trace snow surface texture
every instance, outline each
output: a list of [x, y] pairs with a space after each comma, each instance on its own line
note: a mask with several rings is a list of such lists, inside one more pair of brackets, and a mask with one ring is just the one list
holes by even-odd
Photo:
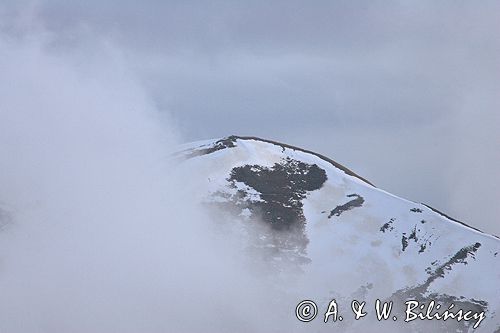
[[[350, 309], [350, 302], [354, 299], [367, 302], [367, 309], [377, 299], [394, 301], [399, 316], [404, 317], [404, 301], [414, 299], [427, 304], [433, 299], [447, 308], [450, 303], [463, 310], [485, 311], [485, 319], [475, 332], [494, 332], [500, 328], [500, 290], [499, 239], [467, 226], [427, 206], [397, 197], [378, 188], [346, 168], [319, 154], [284, 144], [252, 137], [231, 136], [223, 139], [199, 142], [184, 145], [178, 155], [182, 161], [181, 165], [197, 173], [200, 190], [198, 201], [230, 213], [230, 220], [248, 236], [248, 249], [257, 254], [261, 265], [271, 274], [293, 273], [297, 276], [295, 292], [309, 299], [315, 299], [324, 309], [332, 297], [345, 304], [343, 308]], [[471, 332], [474, 321], [415, 321], [407, 324], [400, 321], [387, 323], [387, 327], [413, 330]], [[339, 327], [362, 327], [362, 321], [346, 320]], [[307, 280], [307, 289], [299, 285]], [[385, 323], [379, 323], [380, 331]]]

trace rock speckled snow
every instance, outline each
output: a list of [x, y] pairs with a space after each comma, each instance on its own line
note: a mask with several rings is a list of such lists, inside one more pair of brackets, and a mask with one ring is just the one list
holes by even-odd
[[[347, 299], [361, 293], [365, 299], [376, 298], [401, 301], [415, 299], [425, 302], [432, 299], [444, 303], [453, 302], [462, 309], [486, 310], [486, 318], [476, 332], [492, 332], [500, 328], [500, 255], [500, 240], [470, 227], [428, 206], [403, 199], [377, 188], [363, 178], [332, 160], [316, 153], [288, 145], [252, 137], [231, 137], [185, 145], [179, 155], [184, 158], [182, 164], [203, 175], [202, 179], [200, 200], [209, 205], [224, 207], [245, 221], [243, 225], [250, 234], [256, 223], [266, 227], [259, 228], [252, 244], [276, 271], [290, 266], [309, 278], [319, 298], [334, 294]], [[467, 332], [471, 329], [471, 322], [433, 321], [432, 330]]]

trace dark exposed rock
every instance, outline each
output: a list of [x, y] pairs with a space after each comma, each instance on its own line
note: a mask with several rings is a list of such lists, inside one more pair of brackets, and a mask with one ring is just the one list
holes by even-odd
[[[424, 283], [418, 287], [420, 292], [424, 293], [428, 288], [432, 282], [438, 278], [442, 278], [445, 276], [445, 272], [451, 270], [454, 265], [460, 263], [467, 265], [466, 259], [469, 257], [474, 258], [475, 251], [476, 253], [482, 244], [476, 243], [462, 248], [458, 251], [449, 259], [434, 270], [430, 267], [426, 268], [426, 272], [430, 275]], [[438, 266], [438, 260], [431, 263], [432, 266]]]
[[403, 233], [402, 240], [401, 238], [402, 246], [402, 251], [405, 251], [406, 247], [407, 249], [408, 243], [408, 238], [406, 237], [406, 233]]
[[419, 249], [418, 253], [422, 253], [426, 250], [427, 246], [433, 245], [431, 244], [433, 243], [429, 240], [432, 236], [432, 233], [429, 237], [424, 237], [428, 234], [420, 235], [420, 237], [419, 238], [420, 229], [417, 228], [416, 224], [407, 239], [409, 242], [409, 240], [413, 240], [418, 246], [419, 244]]
[[424, 286], [427, 288], [433, 281], [439, 277], [444, 277], [446, 271], [452, 270], [452, 266], [458, 263], [462, 263], [466, 265], [467, 263], [466, 259], [470, 256], [470, 257], [474, 258], [474, 253], [480, 248], [481, 244], [478, 242], [472, 245], [464, 247], [458, 251], [447, 261], [443, 264], [438, 267], [431, 275], [425, 283]]
[[392, 224], [395, 220], [395, 218], [391, 218], [390, 221], [386, 222], [380, 229], [381, 232], [385, 233], [387, 230], [391, 231], [395, 228], [392, 225]]
[[183, 157], [189, 159], [198, 156], [210, 154], [217, 151], [227, 148], [231, 148], [236, 147], [236, 138], [233, 136], [221, 139], [210, 145], [206, 147], [201, 147], [187, 150], [179, 152]]
[[[417, 300], [418, 302], [428, 304], [432, 300], [439, 304], [444, 304], [443, 309], [449, 305], [454, 304], [456, 309], [461, 309], [465, 311], [470, 310], [476, 312], [488, 311], [488, 303], [482, 300], [468, 299], [461, 296], [456, 296], [445, 294], [438, 294], [434, 293], [428, 294], [428, 289], [432, 282], [439, 278], [444, 278], [445, 272], [451, 270], [453, 266], [459, 263], [467, 264], [466, 258], [474, 258], [474, 255], [480, 247], [481, 243], [476, 243], [465, 247], [456, 252], [453, 256], [434, 270], [429, 266], [425, 271], [430, 275], [424, 283], [397, 291], [389, 298], [392, 300], [398, 300], [402, 303], [406, 300]], [[457, 332], [468, 332], [473, 323], [465, 321], [459, 322], [450, 322], [436, 321], [435, 323], [441, 331], [450, 331], [450, 328]], [[432, 265], [436, 266], [438, 261], [434, 261]]]
[[[246, 165], [233, 168], [227, 180], [230, 188], [238, 188], [235, 195], [230, 195], [229, 201], [240, 212], [245, 208], [249, 210], [253, 221], [257, 220], [262, 221], [267, 228], [261, 229], [260, 233], [254, 243], [256, 247], [267, 253], [264, 257], [278, 258], [282, 261], [292, 262], [298, 265], [308, 262], [305, 251], [308, 241], [305, 231], [306, 220], [303, 211], [303, 205], [302, 201], [306, 196], [308, 191], [320, 189], [327, 179], [326, 172], [315, 164], [309, 164], [290, 158], [286, 158], [270, 167], [259, 165]], [[258, 193], [258, 198], [252, 197], [247, 193], [250, 191]], [[247, 190], [240, 188], [244, 186]]]
[[278, 230], [288, 230], [304, 224], [305, 220], [302, 210], [303, 205], [301, 200], [305, 198], [307, 191], [312, 191], [320, 188], [327, 179], [326, 172], [315, 164], [311, 165], [290, 158], [286, 158], [283, 162], [275, 164], [273, 167], [269, 168], [259, 165], [247, 165], [240, 167], [233, 168], [228, 181], [233, 182], [241, 182], [258, 192], [262, 201], [253, 202], [251, 208], [256, 212], [260, 213], [262, 219], [271, 225], [272, 228]]
[[410, 235], [408, 238], [408, 239], [412, 239], [416, 242], [418, 242], [418, 239], [416, 233], [417, 231], [416, 226], [415, 226]]
[[356, 207], [361, 207], [364, 202], [364, 198], [357, 194], [349, 194], [351, 195], [347, 195], [347, 197], [355, 197], [355, 199], [351, 200], [348, 202], [342, 205], [340, 205], [336, 207], [332, 210], [328, 216], [329, 219], [333, 216], [339, 216], [344, 212], [352, 209]]
[[[414, 225], [414, 227], [408, 231], [399, 234], [401, 238], [402, 252], [406, 250], [410, 244], [409, 242], [412, 241], [417, 245], [419, 249], [418, 253], [423, 253], [427, 248], [427, 247], [432, 245], [432, 242], [430, 240], [433, 236], [433, 234], [428, 234], [427, 232], [422, 234], [421, 229]], [[395, 218], [391, 218], [390, 220], [381, 226], [380, 231], [384, 233], [387, 232], [393, 232], [394, 230], [398, 231], [393, 225], [396, 220]], [[420, 223], [426, 223], [423, 219]]]

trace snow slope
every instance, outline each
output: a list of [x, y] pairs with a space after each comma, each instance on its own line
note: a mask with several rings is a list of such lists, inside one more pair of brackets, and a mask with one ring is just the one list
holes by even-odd
[[[327, 157], [289, 145], [252, 137], [233, 136], [217, 140], [211, 140], [184, 145], [178, 155], [181, 159], [183, 168], [190, 170], [200, 189], [197, 200], [230, 213], [250, 236], [249, 244], [258, 252], [271, 270], [278, 273], [286, 271], [308, 278], [307, 296], [328, 302], [333, 296], [348, 303], [355, 298], [369, 302], [376, 299], [391, 300], [401, 305], [406, 300], [414, 299], [426, 304], [434, 300], [446, 308], [453, 302], [457, 308], [485, 313], [485, 318], [475, 332], [492, 332], [500, 329], [500, 264], [500, 240], [448, 217], [425, 205], [403, 199], [377, 188], [361, 177]], [[474, 321], [416, 321], [411, 327], [415, 331], [425, 330], [469, 332], [473, 330]], [[350, 322], [345, 325], [362, 325]]]

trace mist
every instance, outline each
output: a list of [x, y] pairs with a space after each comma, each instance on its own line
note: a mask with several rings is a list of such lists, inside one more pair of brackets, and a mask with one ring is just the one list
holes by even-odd
[[[6, 0], [0, 7], [0, 30], [10, 36], [21, 37], [42, 31], [50, 36], [51, 48], [80, 57], [82, 63], [98, 55], [92, 45], [103, 39], [109, 41], [122, 52], [125, 67], [136, 76], [140, 85], [160, 112], [169, 116], [185, 142], [228, 136], [232, 134], [260, 136], [317, 151], [353, 169], [379, 187], [407, 199], [428, 204], [459, 220], [492, 234], [500, 234], [498, 198], [500, 159], [497, 153], [500, 139], [497, 129], [500, 81], [499, 4], [495, 1], [483, 1], [479, 4], [460, 1], [370, 2], [320, 1], [316, 6], [296, 1], [252, 2], [149, 1], [146, 5], [132, 2], [73, 1], [69, 3], [57, 0], [19, 1]], [[481, 175], [489, 175], [485, 182]]]
[[0, 239], [0, 330], [8, 332], [221, 332], [276, 330], [279, 316], [288, 316], [293, 302], [281, 304], [277, 311], [259, 316], [260, 309], [278, 301], [281, 292], [255, 270], [249, 271], [247, 257], [243, 254], [240, 236], [218, 232], [205, 210], [196, 204], [195, 175], [185, 173], [173, 164], [171, 154], [179, 144], [176, 131], [165, 116], [159, 117], [158, 112], [120, 60], [120, 52], [105, 42], [99, 46], [99, 57], [85, 59], [61, 54], [51, 49], [48, 36], [34, 35], [24, 39], [2, 38], [0, 42], [0, 92], [0, 184], [1, 233]]
[[42, 31], [51, 35], [50, 46], [60, 52], [82, 57], [81, 62], [98, 55], [92, 45], [101, 38], [110, 41], [123, 53], [123, 60], [160, 112], [170, 114], [176, 128], [186, 142], [232, 135], [252, 135], [284, 142], [317, 151], [353, 169], [379, 187], [404, 198], [428, 204], [459, 220], [490, 233], [500, 234], [498, 199], [500, 161], [497, 153], [500, 138], [495, 125], [500, 122], [498, 110], [500, 82], [499, 5], [497, 1], [483, 1], [479, 4], [461, 1], [371, 2], [321, 1], [314, 5], [297, 1], [251, 2], [150, 1], [146, 4], [124, 1], [61, 1], [55, 0], [7, 1], [0, 8], [0, 30], [9, 35], [19, 37]]
[[221, 2], [199, 8], [191, 2], [162, 4], [155, 2], [141, 8], [128, 2], [120, 4], [88, 2], [71, 5], [56, 1], [7, 1], [0, 6], [0, 326], [0, 332], [273, 332], [311, 330], [311, 326], [297, 322], [292, 309], [304, 297], [312, 297], [312, 289], [298, 276], [274, 276], [257, 266], [244, 250], [247, 239], [229, 229], [213, 227], [226, 217], [198, 205], [197, 175], [178, 168], [170, 155], [183, 142], [233, 134], [256, 135], [315, 150], [343, 163], [382, 188], [409, 199], [424, 202], [485, 231], [498, 234], [499, 144], [498, 51], [496, 3], [473, 10], [463, 3], [450, 11], [424, 3], [413, 9], [400, 4], [391, 9], [384, 6], [325, 5], [327, 9], [303, 8], [296, 4], [269, 7], [265, 4], [224, 6]]

